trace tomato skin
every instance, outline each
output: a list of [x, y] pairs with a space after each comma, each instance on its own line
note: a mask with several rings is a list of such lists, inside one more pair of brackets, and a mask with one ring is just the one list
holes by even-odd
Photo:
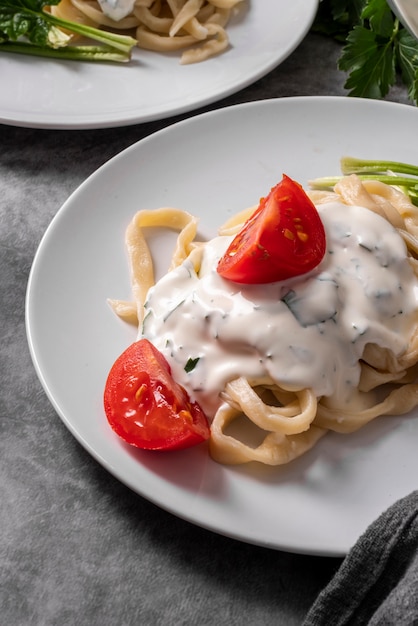
[[258, 207], [233, 240], [218, 264], [217, 271], [222, 277], [238, 283], [261, 284], [284, 280], [307, 273], [316, 267], [324, 256], [326, 248], [326, 239], [324, 227], [316, 208], [301, 186], [284, 174], [282, 180], [272, 189], [266, 198], [262, 198]]
[[170, 367], [164, 356], [146, 339], [140, 339], [127, 348], [114, 363], [107, 378], [104, 394], [104, 407], [109, 424], [116, 433], [128, 443], [141, 449], [154, 450], [176, 450], [186, 448], [202, 442], [209, 438], [210, 432], [207, 419], [199, 405], [191, 402], [185, 389], [172, 379]]

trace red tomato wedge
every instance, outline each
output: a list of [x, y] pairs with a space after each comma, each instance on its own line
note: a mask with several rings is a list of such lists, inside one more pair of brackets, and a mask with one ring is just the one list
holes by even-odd
[[246, 221], [241, 230], [235, 237], [217, 266], [217, 271], [222, 277], [238, 283], [261, 284], [284, 280], [307, 273], [318, 265], [324, 256], [326, 248], [326, 239], [324, 227], [316, 208], [301, 186], [284, 174], [281, 182], [272, 189], [266, 198], [262, 198], [258, 207], [250, 218]]
[[104, 406], [106, 415], [110, 425], [117, 434], [128, 443], [139, 448], [151, 450], [177, 450], [193, 446], [208, 439], [210, 432], [208, 422], [205, 415], [197, 403], [191, 403], [186, 390], [173, 380], [170, 367], [164, 356], [146, 339], [140, 339], [125, 350], [117, 359], [109, 372], [104, 393]]

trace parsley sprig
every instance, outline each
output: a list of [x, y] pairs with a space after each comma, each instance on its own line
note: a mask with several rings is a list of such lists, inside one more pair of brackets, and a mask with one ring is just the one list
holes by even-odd
[[[128, 36], [108, 32], [83, 24], [56, 17], [46, 10], [50, 6], [59, 4], [60, 0], [0, 0], [0, 51], [4, 51], [50, 57], [94, 61], [128, 61], [133, 47], [136, 45], [136, 40]], [[69, 32], [99, 43], [101, 45], [69, 45], [73, 36]]]
[[392, 11], [386, 0], [322, 0], [313, 27], [314, 31], [334, 38], [344, 44], [337, 68], [348, 73], [348, 77], [345, 86], [351, 96], [380, 99], [385, 97], [398, 78], [407, 86], [409, 99], [418, 105], [418, 42], [402, 25]]

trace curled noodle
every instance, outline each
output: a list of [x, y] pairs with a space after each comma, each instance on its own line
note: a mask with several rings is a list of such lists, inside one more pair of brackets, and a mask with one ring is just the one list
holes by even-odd
[[[326, 430], [312, 425], [317, 413], [317, 398], [311, 390], [305, 389], [293, 393], [287, 392], [271, 381], [260, 385], [241, 377], [227, 384], [223, 397], [224, 402], [218, 410], [212, 423], [210, 448], [212, 457], [222, 463], [235, 464], [256, 461], [270, 465], [277, 465], [287, 463], [307, 451], [325, 434]], [[243, 414], [263, 431], [264, 436], [260, 444], [255, 447], [249, 446], [227, 433], [228, 425]], [[261, 397], [267, 388], [278, 402], [278, 406], [269, 404]]]
[[125, 236], [125, 242], [130, 264], [132, 294], [135, 301], [127, 302], [122, 300], [108, 299], [109, 303], [117, 315], [129, 323], [138, 324], [142, 322], [144, 315], [144, 304], [148, 291], [155, 281], [152, 257], [144, 235], [144, 229], [151, 227], [164, 227], [180, 231], [172, 257], [169, 270], [178, 265], [189, 256], [193, 248], [192, 243], [195, 237], [197, 228], [197, 219], [188, 213], [178, 209], [168, 207], [155, 210], [146, 210], [137, 212], [128, 227]]

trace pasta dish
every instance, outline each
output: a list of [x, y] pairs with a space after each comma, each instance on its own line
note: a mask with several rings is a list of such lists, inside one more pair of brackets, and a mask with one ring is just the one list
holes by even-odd
[[96, 0], [62, 0], [57, 6], [51, 6], [51, 13], [62, 18], [111, 31], [133, 32], [139, 48], [161, 52], [182, 51], [180, 62], [184, 65], [203, 61], [226, 50], [229, 44], [226, 27], [235, 9], [244, 0]]
[[[125, 320], [138, 325], [138, 337], [147, 338], [167, 359], [174, 378], [207, 415], [210, 425], [210, 454], [215, 460], [229, 465], [256, 461], [274, 466], [290, 462], [314, 446], [328, 431], [350, 434], [381, 415], [403, 415], [418, 405], [418, 386], [416, 379], [418, 356], [418, 211], [407, 196], [393, 186], [352, 175], [341, 178], [332, 191], [312, 190], [306, 193], [316, 208], [326, 235], [326, 251], [317, 266], [301, 275], [267, 283], [242, 284], [226, 279], [216, 271], [217, 265], [254, 210], [254, 206], [234, 217], [220, 228], [218, 236], [207, 242], [196, 241], [197, 219], [182, 210], [173, 208], [138, 211], [127, 228], [126, 239], [132, 280], [133, 302], [109, 301], [117, 314]], [[178, 230], [179, 234], [168, 273], [155, 283], [151, 254], [145, 238], [148, 228], [157, 226]], [[307, 235], [299, 229], [300, 241], [305, 242]]]

